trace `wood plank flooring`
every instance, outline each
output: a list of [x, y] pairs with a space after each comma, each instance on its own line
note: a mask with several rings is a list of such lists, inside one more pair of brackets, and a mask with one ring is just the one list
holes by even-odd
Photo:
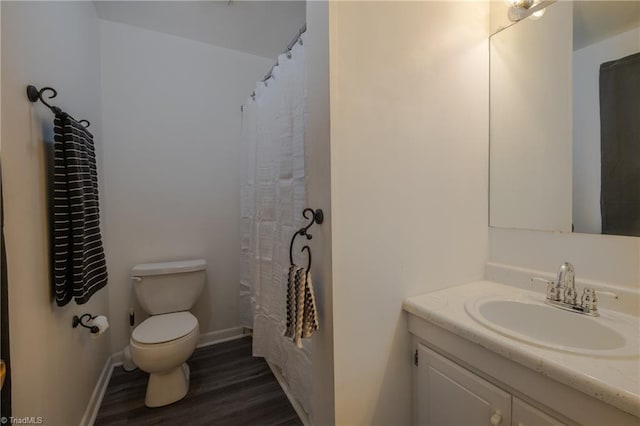
[[126, 372], [120, 367], [115, 368], [96, 419], [95, 425], [190, 425], [303, 425], [263, 358], [253, 358], [251, 352], [251, 336], [243, 338], [205, 347], [196, 350], [188, 362], [191, 371], [189, 392], [185, 398], [168, 406], [156, 408], [149, 408], [144, 405], [144, 400], [148, 375], [138, 369], [132, 372]]

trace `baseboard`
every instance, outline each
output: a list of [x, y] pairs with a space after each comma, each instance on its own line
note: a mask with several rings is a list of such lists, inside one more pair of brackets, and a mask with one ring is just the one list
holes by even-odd
[[113, 364], [112, 356], [108, 357], [87, 405], [85, 412], [80, 422], [80, 426], [93, 426], [103, 399], [112, 374], [114, 365]]
[[115, 367], [122, 365], [123, 361], [123, 351], [120, 351], [113, 354], [112, 354], [111, 358], [112, 366]]
[[[237, 339], [251, 334], [249, 329], [241, 327], [234, 327], [226, 329], [218, 330], [206, 333], [200, 335], [197, 346], [198, 348]], [[113, 366], [120, 366], [123, 362], [123, 350], [112, 354], [112, 360]]]
[[267, 361], [267, 363], [279, 384], [293, 407], [304, 426], [311, 426], [311, 422], [309, 416], [298, 401], [298, 400], [294, 398], [289, 389], [288, 384], [284, 378], [279, 367]]
[[244, 337], [250, 333], [247, 333], [245, 328], [241, 327], [233, 327], [228, 329], [218, 330], [206, 333], [200, 335], [197, 347], [198, 348], [233, 340]]

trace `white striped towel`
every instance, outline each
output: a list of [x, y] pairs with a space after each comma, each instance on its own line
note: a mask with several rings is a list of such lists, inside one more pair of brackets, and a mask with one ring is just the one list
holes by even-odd
[[107, 284], [107, 272], [99, 225], [100, 226], [97, 172], [93, 137], [87, 129], [67, 114], [61, 112], [56, 115], [54, 123], [55, 140], [54, 145], [54, 167], [53, 236], [54, 240], [53, 259], [53, 277], [55, 301], [60, 306], [64, 306], [73, 299], [79, 304], [85, 304], [93, 294]]

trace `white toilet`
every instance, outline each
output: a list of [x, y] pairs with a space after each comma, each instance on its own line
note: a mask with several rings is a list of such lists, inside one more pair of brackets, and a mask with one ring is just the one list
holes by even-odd
[[195, 350], [199, 335], [198, 321], [189, 311], [201, 293], [205, 282], [206, 260], [192, 260], [136, 265], [132, 270], [132, 279], [137, 297], [142, 308], [151, 316], [138, 325], [133, 331], [130, 341], [131, 355], [135, 363], [141, 370], [150, 373], [145, 400], [145, 406], [156, 407], [167, 405], [182, 399], [188, 393], [189, 383], [189, 367], [185, 362]]

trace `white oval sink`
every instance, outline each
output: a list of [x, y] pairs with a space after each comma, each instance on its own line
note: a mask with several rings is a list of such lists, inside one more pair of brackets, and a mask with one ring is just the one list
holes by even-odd
[[608, 357], [632, 357], [640, 355], [640, 329], [637, 318], [608, 311], [599, 317], [592, 317], [562, 310], [526, 297], [518, 298], [508, 298], [497, 296], [487, 296], [466, 302], [465, 307], [468, 314], [479, 323], [505, 336], [531, 344], [562, 351], [591, 356]]

